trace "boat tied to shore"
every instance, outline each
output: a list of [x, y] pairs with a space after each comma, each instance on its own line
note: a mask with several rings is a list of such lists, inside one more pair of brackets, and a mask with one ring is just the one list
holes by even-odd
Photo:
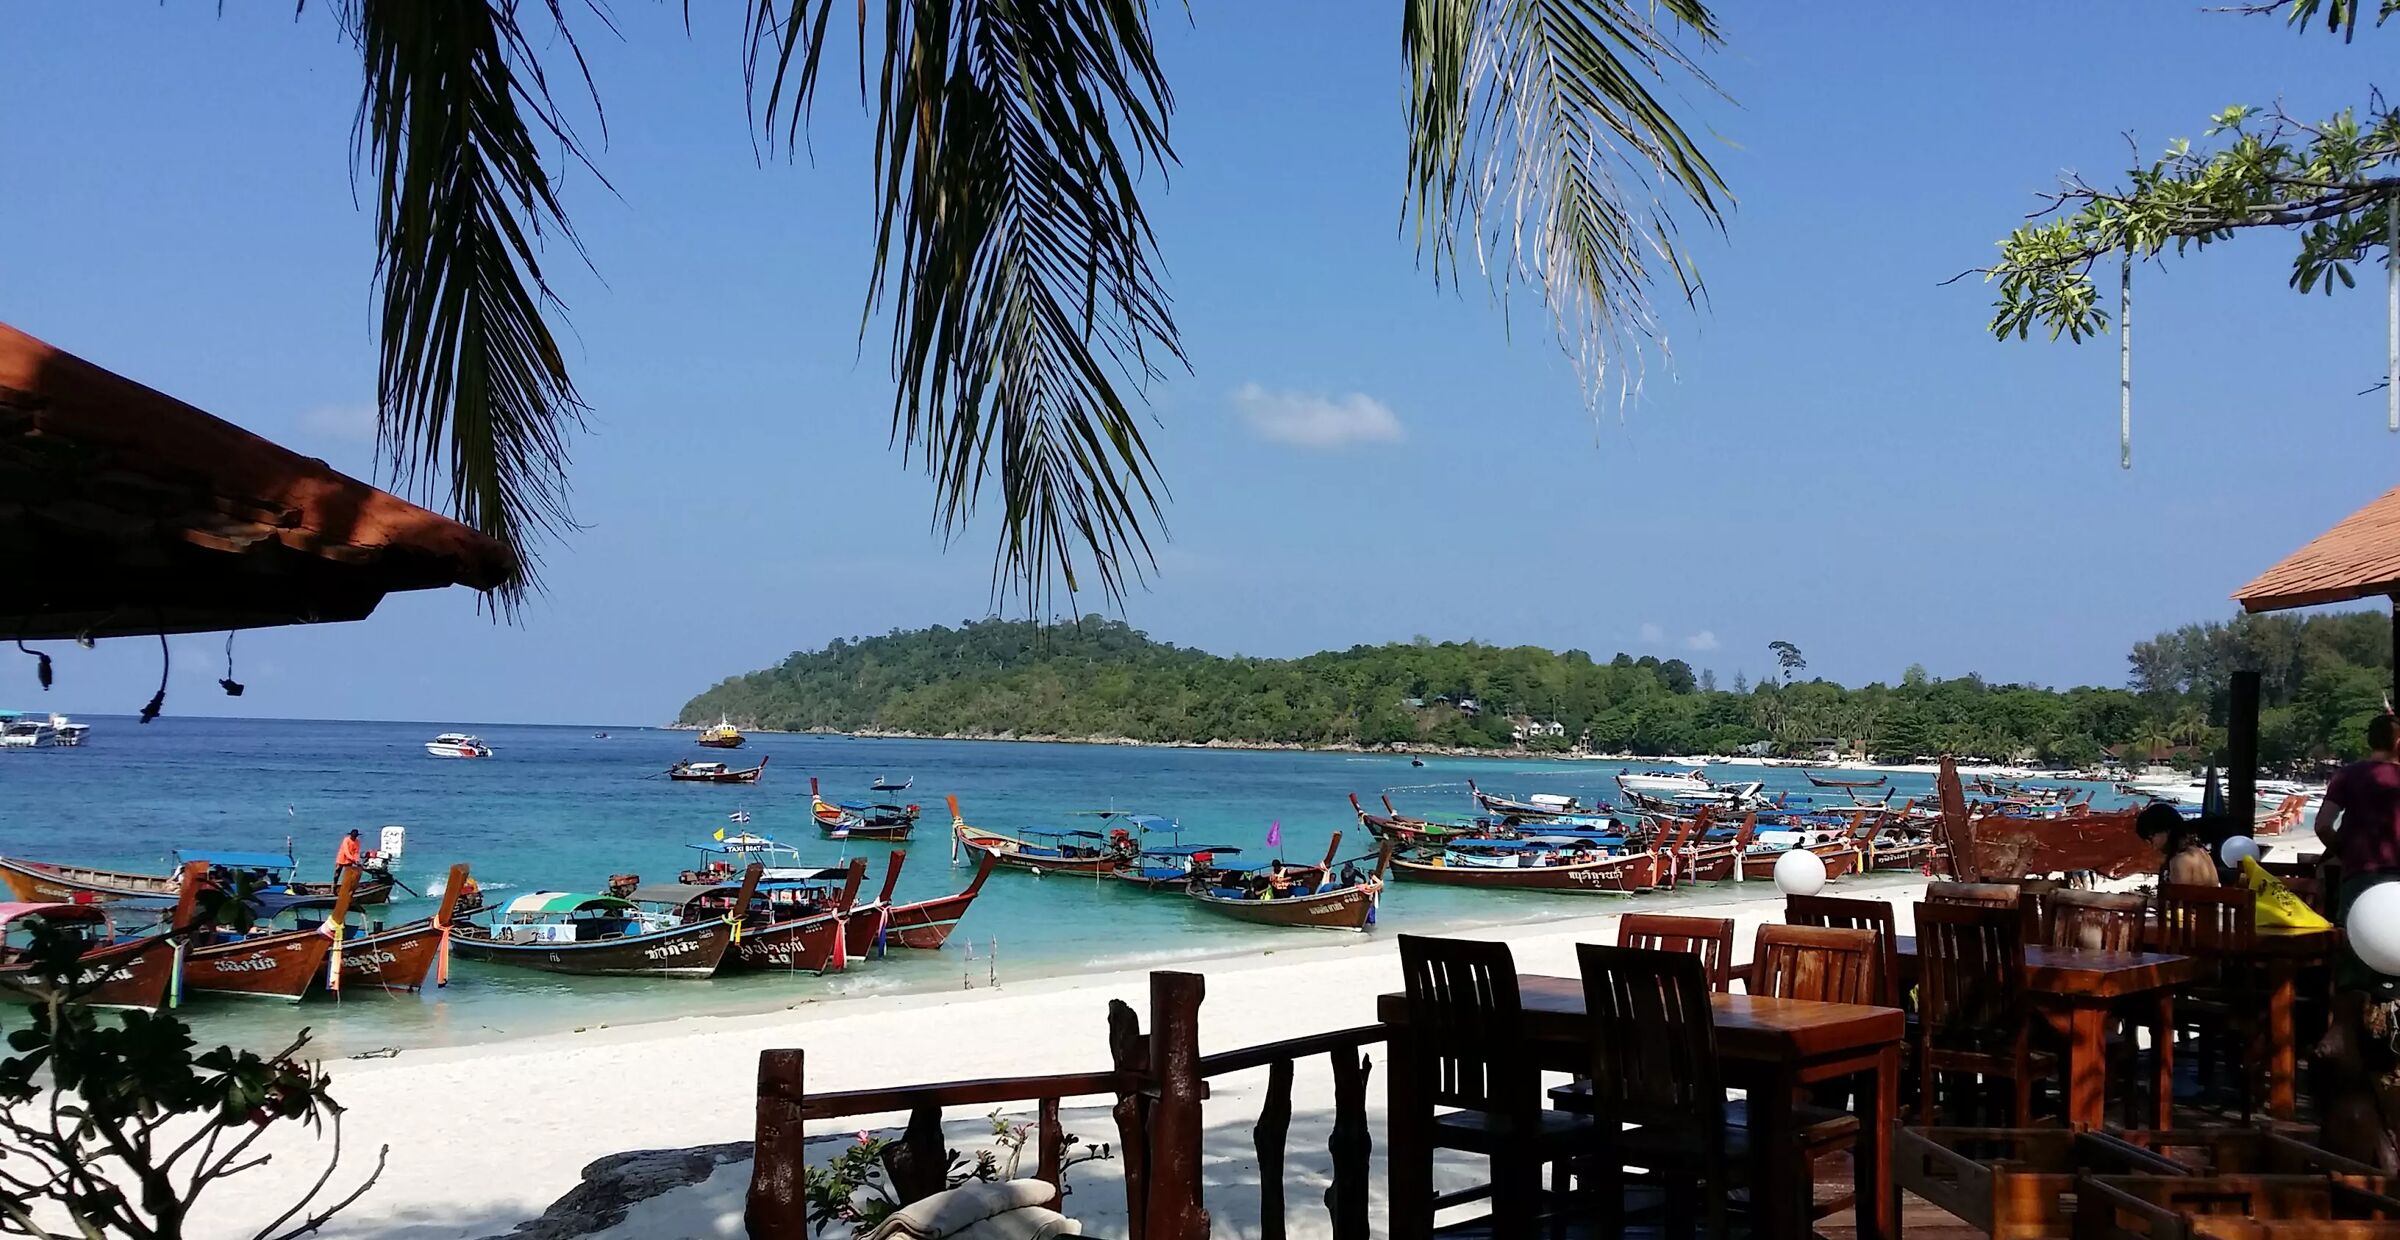
[[817, 778], [812, 777], [810, 783], [812, 819], [826, 838], [897, 842], [909, 839], [922, 812], [918, 805], [856, 802], [831, 803], [822, 799]]
[[1217, 866], [1194, 873], [1185, 892], [1198, 906], [1218, 915], [1255, 924], [1364, 932], [1374, 924], [1387, 869], [1392, 863], [1394, 844], [1381, 842], [1372, 873], [1360, 873], [1355, 861], [1335, 866], [1342, 833], [1335, 831], [1322, 861], [1314, 865], [1289, 865], [1278, 860], [1267, 866]]
[[736, 910], [748, 910], [764, 866], [752, 861], [725, 902], [726, 914], [660, 927], [643, 919], [636, 904], [623, 896], [597, 892], [536, 891], [510, 901], [487, 926], [474, 922], [461, 923], [453, 937], [453, 951], [469, 959], [565, 974], [596, 976], [647, 976], [700, 980], [717, 974], [738, 929]]
[[[288, 843], [284, 853], [206, 849], [177, 849], [178, 869], [162, 875], [0, 856], [0, 880], [19, 901], [29, 903], [115, 901], [172, 902], [180, 895], [186, 864], [204, 864], [205, 886], [229, 893], [239, 890], [251, 895], [291, 897], [291, 902], [332, 899], [338, 884], [333, 881], [303, 881], [294, 877], [297, 867]], [[387, 902], [394, 885], [388, 878], [378, 877], [357, 884], [350, 903], [367, 906]]]
[[946, 798], [953, 820], [954, 860], [959, 848], [991, 856], [1000, 865], [1039, 874], [1053, 873], [1106, 878], [1131, 863], [1140, 853], [1132, 830], [1122, 827], [1112, 828], [1105, 834], [1092, 830], [1024, 831], [1023, 838], [975, 827], [964, 821], [955, 795]]

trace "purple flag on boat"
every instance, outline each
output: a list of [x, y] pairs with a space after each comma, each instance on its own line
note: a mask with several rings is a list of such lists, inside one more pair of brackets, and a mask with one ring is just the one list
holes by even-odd
[[1266, 835], [1266, 844], [1271, 847], [1279, 847], [1282, 843], [1282, 837], [1279, 820], [1273, 820]]

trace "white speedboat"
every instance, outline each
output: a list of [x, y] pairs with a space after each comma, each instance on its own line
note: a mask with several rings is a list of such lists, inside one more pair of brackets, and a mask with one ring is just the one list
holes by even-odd
[[51, 721], [53, 726], [56, 745], [63, 747], [75, 747], [83, 745], [92, 725], [70, 721], [65, 715], [52, 714]]
[[1657, 796], [1682, 796], [1695, 793], [1704, 795], [1712, 792], [1714, 787], [1700, 771], [1676, 771], [1654, 770], [1641, 773], [1622, 773], [1616, 777], [1620, 787], [1628, 791]]
[[56, 742], [55, 718], [27, 715], [17, 712], [0, 712], [0, 748], [29, 748], [48, 747]]
[[493, 750], [477, 737], [468, 734], [453, 732], [441, 734], [424, 745], [430, 756], [442, 758], [487, 758], [493, 756]]

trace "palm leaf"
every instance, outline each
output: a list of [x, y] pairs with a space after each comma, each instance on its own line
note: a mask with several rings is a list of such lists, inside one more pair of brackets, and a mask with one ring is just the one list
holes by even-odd
[[1710, 228], [1722, 227], [1724, 181], [1651, 87], [1677, 78], [1716, 90], [1656, 19], [1660, 8], [1704, 47], [1720, 42], [1711, 16], [1700, 0], [1665, 0], [1647, 7], [1624, 0], [1405, 0], [1403, 51], [1410, 73], [1408, 194], [1405, 203], [1437, 280], [1459, 278], [1463, 244], [1503, 298], [1519, 279], [1539, 288], [1561, 341], [1596, 393], [1621, 346], [1655, 335], [1648, 287], [1662, 273], [1689, 303], [1705, 295], [1697, 270], [1679, 242], [1670, 197], [1685, 201]]
[[[382, 290], [378, 449], [401, 483], [429, 489], [446, 479], [452, 511], [460, 520], [512, 546], [529, 565], [531, 539], [572, 526], [564, 475], [568, 435], [580, 427], [583, 408], [546, 314], [557, 306], [540, 268], [541, 242], [553, 234], [582, 256], [536, 144], [536, 128], [579, 161], [582, 148], [560, 116], [512, 0], [349, 0], [339, 10], [362, 55], [366, 76], [354, 135], [360, 162], [371, 163], [377, 186], [378, 277]], [[548, 17], [561, 42], [581, 60], [557, 0], [546, 0]], [[504, 606], [516, 603], [531, 572], [503, 592]]]
[[[1075, 592], [1080, 558], [1112, 601], [1153, 562], [1145, 523], [1161, 519], [1156, 469], [1133, 406], [1139, 387], [1184, 357], [1156, 269], [1156, 242], [1135, 187], [1141, 170], [1173, 160], [1166, 131], [1172, 101], [1154, 54], [1146, 7], [1138, 0], [885, 0], [877, 78], [860, 89], [873, 99], [876, 240], [861, 330], [887, 307], [894, 318], [892, 440], [920, 458], [936, 486], [936, 524], [949, 537], [961, 532], [996, 475], [1003, 524], [994, 566], [995, 593], [1019, 588], [1037, 612], [1056, 581]], [[834, 0], [756, 0], [748, 22], [750, 81], [768, 139], [796, 149], [816, 94]], [[861, 2], [857, 22], [863, 58], [869, 55], [868, 12]]]

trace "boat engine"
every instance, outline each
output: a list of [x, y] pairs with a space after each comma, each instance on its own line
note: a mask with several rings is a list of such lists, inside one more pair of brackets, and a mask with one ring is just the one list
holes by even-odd
[[640, 876], [636, 874], [614, 874], [609, 877], [607, 884], [608, 894], [622, 898], [629, 897], [640, 885]]

